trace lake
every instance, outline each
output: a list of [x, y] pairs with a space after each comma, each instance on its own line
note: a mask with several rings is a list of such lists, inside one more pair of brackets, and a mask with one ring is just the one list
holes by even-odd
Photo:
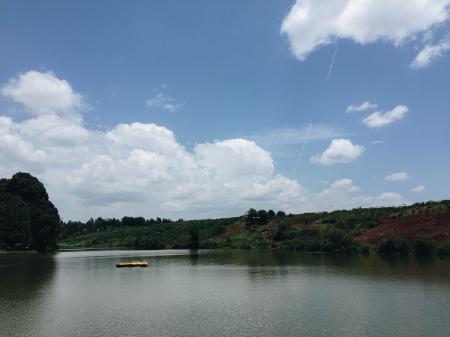
[[[230, 336], [286, 336], [331, 337], [335, 336], [396, 337], [450, 337], [450, 260], [437, 258], [423, 259], [410, 258], [387, 259], [359, 256], [353, 257], [298, 253], [285, 251], [223, 250], [191, 252], [183, 250], [163, 251], [94, 251], [62, 252], [51, 255], [25, 254], [0, 254], [0, 335], [5, 337], [26, 336], [40, 337], [103, 336], [203, 336], [207, 337]], [[151, 262], [149, 268], [117, 269], [115, 263], [137, 259]]]

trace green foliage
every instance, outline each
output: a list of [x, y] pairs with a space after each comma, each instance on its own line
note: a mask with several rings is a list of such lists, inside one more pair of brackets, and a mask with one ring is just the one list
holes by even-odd
[[57, 247], [57, 241], [60, 225], [60, 218], [57, 210], [50, 201], [44, 186], [38, 179], [27, 173], [17, 173], [10, 179], [2, 179], [0, 183], [0, 245], [4, 246], [8, 249], [26, 249], [31, 248], [40, 251], [54, 251]]
[[[296, 215], [279, 212], [251, 209], [243, 217], [217, 219], [191, 220], [147, 219], [136, 217], [125, 217], [121, 219], [91, 219], [86, 222], [64, 222], [61, 232], [61, 245], [67, 248], [94, 247], [98, 248], [117, 247], [143, 249], [156, 249], [227, 248], [249, 249], [254, 248], [286, 248], [309, 252], [319, 252], [349, 254], [359, 253], [368, 255], [373, 248], [354, 239], [357, 235], [391, 217], [397, 217], [419, 211], [424, 208], [447, 213], [450, 202], [445, 201], [424, 205], [420, 204], [402, 207], [390, 207], [332, 211], [334, 212], [308, 213]], [[381, 254], [410, 254], [411, 248], [407, 240], [400, 238], [388, 238], [375, 249]], [[420, 241], [413, 246], [418, 248], [422, 244]], [[438, 250], [444, 254], [446, 247]]]
[[22, 200], [28, 203], [33, 203], [39, 200], [50, 200], [44, 186], [39, 180], [28, 173], [19, 172], [13, 175], [11, 179], [7, 183], [7, 189], [10, 193], [18, 196], [22, 198]]
[[266, 210], [259, 210], [258, 213], [258, 217], [257, 224], [259, 225], [263, 225], [267, 224], [268, 220], [268, 214]]
[[403, 238], [399, 237], [390, 237], [388, 238], [383, 240], [377, 247], [377, 252], [381, 255], [409, 255], [411, 252], [411, 248], [407, 240]]
[[198, 249], [199, 247], [199, 230], [196, 226], [192, 226], [194, 227], [191, 227], [189, 232], [190, 236], [190, 249]]
[[5, 249], [15, 249], [20, 250], [29, 248], [31, 244], [31, 232], [29, 208], [25, 202], [18, 196], [8, 193], [0, 192], [0, 245]]
[[273, 240], [276, 241], [281, 241], [290, 240], [294, 238], [295, 236], [295, 232], [288, 222], [286, 221], [281, 221], [273, 234]]
[[247, 229], [251, 229], [257, 222], [258, 218], [258, 212], [254, 209], [252, 208], [248, 210], [245, 217], [245, 225]]
[[445, 243], [447, 244], [443, 244], [438, 248], [436, 253], [441, 256], [450, 256], [450, 243]]
[[431, 237], [423, 236], [416, 238], [415, 243], [414, 253], [417, 255], [423, 255], [421, 256], [428, 255], [432, 255], [434, 254], [436, 250], [436, 246], [435, 246]]

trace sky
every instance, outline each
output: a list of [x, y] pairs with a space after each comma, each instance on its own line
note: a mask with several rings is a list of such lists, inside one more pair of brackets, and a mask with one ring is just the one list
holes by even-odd
[[132, 216], [183, 218], [187, 219], [241, 215], [249, 208], [282, 210], [295, 213], [361, 207], [409, 204], [420, 201], [449, 199], [450, 192], [450, 0], [411, 0], [405, 8], [404, 0], [383, 0], [171, 1], [14, 1], [0, 0], [0, 177], [10, 177], [17, 171], [29, 172], [43, 181], [63, 220]]

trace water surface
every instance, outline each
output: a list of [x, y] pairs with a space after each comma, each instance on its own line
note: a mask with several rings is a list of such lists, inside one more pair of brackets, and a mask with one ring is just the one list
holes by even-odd
[[[312, 255], [282, 251], [203, 251], [192, 253], [188, 251], [103, 251], [63, 252], [52, 255], [24, 254], [0, 255], [0, 336], [10, 337], [21, 336], [63, 337], [90, 336], [120, 337], [127, 336], [259, 336], [312, 336], [327, 337], [341, 336], [394, 337], [448, 337], [450, 330], [450, 261], [437, 258], [421, 260], [413, 258], [387, 260], [376, 257], [355, 257]], [[127, 269], [115, 269], [116, 262], [143, 259], [152, 263], [149, 268]]]

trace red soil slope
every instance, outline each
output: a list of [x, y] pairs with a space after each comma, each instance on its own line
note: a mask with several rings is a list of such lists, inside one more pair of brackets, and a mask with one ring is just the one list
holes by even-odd
[[450, 213], [446, 211], [435, 212], [431, 211], [429, 212], [418, 212], [394, 218], [385, 219], [381, 224], [367, 231], [356, 237], [356, 239], [370, 244], [375, 244], [387, 237], [394, 236], [398, 236], [403, 237], [411, 241], [415, 240], [417, 236], [425, 235], [430, 236], [435, 240], [443, 242], [445, 241], [450, 242]]

